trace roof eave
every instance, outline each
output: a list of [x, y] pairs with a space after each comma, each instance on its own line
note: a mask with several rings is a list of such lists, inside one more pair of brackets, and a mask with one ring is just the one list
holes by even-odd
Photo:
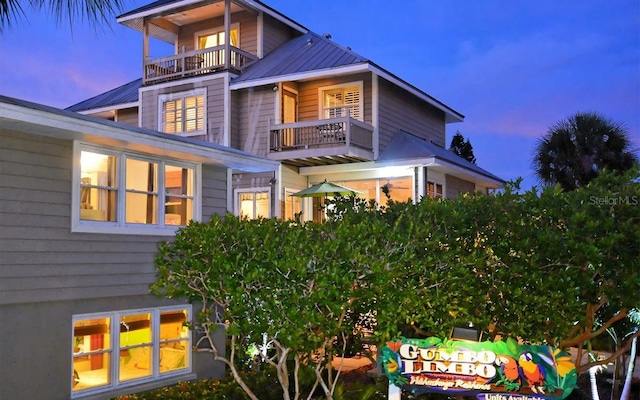
[[4, 128], [67, 140], [77, 140], [92, 144], [116, 147], [189, 161], [252, 172], [274, 171], [280, 163], [234, 149], [227, 149], [220, 146], [207, 146], [188, 139], [145, 130], [92, 117], [9, 98], [5, 100], [0, 98], [0, 125]]

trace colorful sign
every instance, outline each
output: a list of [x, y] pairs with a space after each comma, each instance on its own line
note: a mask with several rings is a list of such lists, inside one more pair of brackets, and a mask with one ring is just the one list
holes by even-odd
[[400, 388], [418, 394], [433, 392], [464, 396], [476, 395], [479, 400], [521, 400], [564, 399], [576, 387], [577, 379], [576, 369], [569, 354], [549, 346], [545, 346], [518, 344], [515, 340], [509, 339], [505, 342], [479, 342], [455, 340], [444, 340], [432, 337], [424, 339], [411, 339], [403, 338], [389, 342], [382, 348], [382, 360], [385, 371], [391, 383]]

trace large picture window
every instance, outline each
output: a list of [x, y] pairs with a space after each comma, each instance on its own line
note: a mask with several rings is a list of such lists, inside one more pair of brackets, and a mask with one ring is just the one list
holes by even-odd
[[86, 315], [73, 316], [71, 389], [72, 397], [76, 397], [111, 390], [116, 388], [158, 379], [168, 375], [175, 375], [189, 372], [191, 367], [191, 342], [189, 330], [186, 325], [191, 318], [191, 306], [124, 311]]
[[204, 90], [197, 90], [189, 92], [166, 95], [161, 95], [159, 98], [161, 121], [160, 131], [171, 134], [180, 134], [184, 136], [202, 135], [206, 133], [205, 128], [205, 95]]
[[175, 230], [175, 226], [184, 226], [199, 215], [196, 209], [197, 177], [198, 165], [150, 157], [89, 146], [79, 145], [77, 149], [80, 161], [77, 173], [77, 194], [74, 198], [74, 206], [78, 211], [74, 228], [91, 227], [104, 229], [115, 228], [171, 228]]

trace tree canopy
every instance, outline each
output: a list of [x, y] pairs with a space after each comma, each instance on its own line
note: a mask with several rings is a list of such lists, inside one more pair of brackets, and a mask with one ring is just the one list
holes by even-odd
[[[640, 191], [638, 165], [622, 176], [606, 172], [577, 191], [564, 191], [555, 186], [521, 193], [509, 185], [505, 191], [489, 196], [464, 195], [452, 200], [424, 199], [417, 204], [390, 201], [386, 207], [351, 198], [336, 200], [330, 219], [323, 224], [287, 222], [275, 219], [243, 220], [231, 215], [204, 223], [193, 222], [180, 231], [175, 241], [161, 244], [156, 261], [158, 279], [151, 289], [158, 295], [187, 298], [203, 305], [196, 324], [205, 336], [215, 325], [227, 328], [234, 350], [263, 338], [272, 348], [264, 353], [263, 361], [275, 366], [284, 392], [291, 388], [286, 359], [294, 364], [294, 377], [301, 369], [312, 369], [327, 399], [332, 398], [336, 375], [325, 374], [331, 356], [343, 354], [347, 337], [361, 331], [364, 316], [375, 317], [374, 338], [379, 344], [401, 335], [412, 337], [431, 336], [448, 337], [452, 328], [471, 321], [482, 330], [487, 341], [498, 336], [580, 350], [640, 304]], [[222, 354], [208, 344], [202, 350], [213, 352], [241, 380], [234, 367], [238, 353]], [[632, 334], [611, 357], [615, 358], [628, 349]], [[579, 372], [589, 369], [589, 363], [576, 366]]]
[[538, 141], [533, 154], [533, 167], [536, 174], [542, 183], [548, 185], [560, 184], [564, 190], [573, 190], [585, 185], [597, 176], [604, 169], [620, 172], [628, 170], [638, 161], [638, 156], [633, 152], [627, 130], [623, 125], [594, 112], [578, 113], [558, 122], [549, 128], [548, 132]]
[[94, 24], [109, 23], [112, 16], [121, 11], [124, 4], [124, 0], [70, 0], [66, 1], [60, 0], [30, 0], [26, 2], [22, 2], [18, 0], [0, 0], [0, 34], [19, 20], [26, 17], [26, 11], [38, 11], [45, 10], [54, 15], [58, 22], [65, 20], [72, 22], [78, 19], [85, 19]]
[[468, 138], [466, 142], [464, 137], [458, 130], [452, 138], [450, 145], [450, 150], [455, 154], [461, 157], [474, 164], [476, 163], [476, 159], [474, 154], [472, 146]]

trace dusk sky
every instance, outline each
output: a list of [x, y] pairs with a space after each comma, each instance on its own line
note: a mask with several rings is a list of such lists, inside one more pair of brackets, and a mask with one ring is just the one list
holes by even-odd
[[[577, 112], [596, 111], [626, 126], [636, 149], [640, 149], [640, 0], [527, 1], [413, 0], [398, 1], [262, 0], [267, 4], [317, 33], [330, 33], [333, 39], [414, 85], [466, 116], [465, 122], [447, 125], [447, 144], [457, 130], [471, 140], [478, 165], [507, 180], [523, 177], [525, 190], [537, 183], [531, 168], [532, 151], [537, 140], [555, 123]], [[113, 21], [110, 26], [96, 29], [82, 22], [56, 24], [54, 16], [28, 11], [27, 20], [17, 22], [0, 36], [0, 94], [63, 108], [141, 77], [142, 35]], [[169, 55], [172, 49], [153, 42], [152, 56]], [[124, 13], [151, 1], [125, 1]]]

